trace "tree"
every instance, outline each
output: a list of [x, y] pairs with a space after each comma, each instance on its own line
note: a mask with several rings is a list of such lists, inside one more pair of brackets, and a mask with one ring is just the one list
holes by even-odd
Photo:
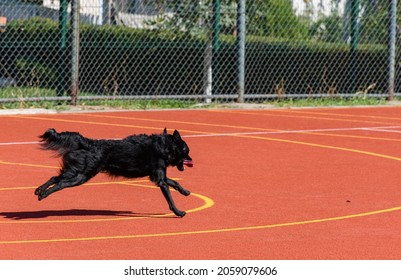
[[[293, 9], [291, 0], [253, 0], [246, 3], [246, 14], [247, 34], [252, 35], [277, 37], [286, 38], [302, 38], [307, 36], [307, 27], [295, 14]], [[193, 36], [200, 36], [207, 35], [213, 25], [214, 16], [213, 11], [213, 5], [218, 2], [214, 0], [165, 0], [165, 11], [171, 11], [171, 14], [163, 13], [156, 19], [148, 22], [148, 24], [159, 29], [170, 30], [176, 32], [186, 32]], [[220, 30], [221, 34], [235, 34], [236, 27], [237, 7], [237, 0], [220, 0]]]
[[[389, 10], [390, 1], [386, 0], [358, 0], [359, 4], [359, 36], [358, 40], [360, 43], [371, 44], [387, 44], [388, 29], [389, 30], [388, 24]], [[349, 6], [348, 10], [352, 10], [352, 5], [350, 5], [356, 1], [351, 0], [347, 0]], [[397, 3], [397, 10], [400, 11], [401, 9], [401, 4], [399, 0]], [[400, 17], [398, 17], [397, 25], [401, 24]]]
[[248, 34], [263, 36], [277, 37], [281, 38], [302, 39], [307, 37], [307, 26], [295, 13], [291, 0], [256, 0], [251, 2], [247, 1], [247, 30]]
[[360, 19], [360, 33], [359, 40], [361, 43], [384, 44], [387, 42], [388, 26], [388, 19], [389, 1], [379, 0], [360, 0], [360, 8], [361, 12]]
[[319, 41], [328, 42], [332, 42], [332, 43], [341, 41], [343, 37], [343, 21], [341, 21], [341, 16], [339, 10], [339, 0], [331, 0], [330, 5], [330, 10], [329, 14], [324, 14], [324, 8], [321, 4], [321, 12], [320, 12], [317, 20], [310, 25], [309, 32], [309, 37]]

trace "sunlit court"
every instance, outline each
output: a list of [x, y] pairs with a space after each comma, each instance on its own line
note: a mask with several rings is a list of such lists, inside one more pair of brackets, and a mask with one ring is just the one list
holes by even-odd
[[[401, 162], [401, 109], [397, 107], [367, 107], [365, 108], [238, 110], [217, 110], [121, 111], [46, 114], [12, 114], [0, 116], [3, 132], [0, 137], [0, 172], [1, 176], [0, 197], [0, 259], [11, 259], [243, 259], [400, 259], [400, 239], [401, 192], [397, 170]], [[100, 174], [84, 185], [61, 191], [40, 202], [34, 194], [35, 188], [57, 173], [61, 161], [50, 151], [40, 150], [38, 136], [51, 127], [59, 131], [77, 131], [90, 138], [118, 139], [133, 134], [147, 134], [160, 133], [165, 127], [170, 130], [177, 129], [190, 148], [195, 167], [180, 172], [175, 167], [167, 170], [169, 176], [191, 191], [191, 195], [186, 197], [172, 191], [176, 204], [188, 214], [182, 218], [176, 217], [169, 209], [159, 189], [146, 178], [130, 179]]]

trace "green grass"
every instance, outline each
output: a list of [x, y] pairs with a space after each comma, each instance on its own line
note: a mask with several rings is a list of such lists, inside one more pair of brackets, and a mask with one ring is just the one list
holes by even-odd
[[41, 97], [56, 96], [56, 91], [51, 89], [40, 88], [36, 87], [2, 87], [4, 88], [0, 88], [0, 98], [15, 98], [36, 97]]
[[197, 103], [184, 100], [177, 100], [163, 99], [161, 100], [153, 99], [151, 100], [88, 100], [80, 101], [78, 105], [85, 106], [92, 106], [107, 107], [123, 109], [131, 109], [135, 110], [136, 109], [142, 110], [153, 109], [171, 109], [175, 108], [182, 109], [190, 108]]
[[7, 103], [1, 102], [0, 105], [0, 109], [14, 109], [31, 108], [35, 108], [54, 109], [57, 107], [61, 107], [58, 109], [62, 110], [61, 106], [54, 102], [50, 101], [27, 102], [22, 99], [25, 98], [33, 98], [48, 97], [52, 97], [56, 96], [56, 92], [54, 90], [39, 88], [17, 87], [6, 87], [4, 88], [0, 88], [0, 99], [17, 99], [20, 101]]
[[342, 106], [366, 106], [385, 105], [387, 101], [383, 98], [372, 98], [364, 96], [357, 96], [349, 98], [337, 97], [317, 98], [295, 99], [285, 99], [273, 101], [267, 103], [279, 107], [319, 107]]
[[[90, 109], [96, 109], [100, 110], [111, 109], [122, 109], [139, 110], [162, 109], [182, 109], [191, 108], [195, 103], [190, 101], [170, 100], [85, 100], [78, 102], [77, 106], [86, 107]], [[59, 111], [68, 110], [72, 106], [66, 101], [59, 102], [55, 101], [38, 101], [30, 102], [20, 101], [22, 102], [4, 103], [0, 103], [0, 109], [26, 109], [39, 108], [55, 110]]]
[[[26, 101], [22, 98], [37, 97], [55, 97], [57, 93], [53, 90], [40, 88], [16, 87], [10, 87], [8, 88], [0, 88], [0, 99], [9, 98], [13, 98], [19, 100], [16, 102], [0, 102], [0, 109], [11, 109], [38, 108], [51, 109], [60, 111], [64, 110], [68, 110], [70, 106], [68, 101]], [[160, 109], [185, 109], [192, 108], [199, 105], [197, 101], [185, 100], [156, 99], [144, 100], [119, 100], [115, 99], [103, 100], [84, 100], [80, 99], [77, 105], [85, 107], [93, 107], [93, 109], [128, 109], [137, 110]], [[367, 95], [357, 95], [351, 98], [335, 97], [317, 98], [295, 99], [281, 99], [263, 103], [268, 104], [278, 107], [316, 107], [339, 106], [364, 106], [385, 105], [387, 101], [383, 98], [372, 98]], [[208, 108], [219, 107], [225, 103], [219, 102], [215, 102], [210, 104], [203, 104], [195, 107]], [[93, 94], [87, 93], [81, 93], [80, 96], [93, 96]]]
[[[69, 106], [69, 101], [26, 101], [22, 99], [26, 98], [55, 97], [57, 92], [54, 90], [39, 88], [17, 87], [9, 87], [7, 88], [0, 88], [0, 99], [10, 98], [19, 100], [16, 102], [4, 102], [0, 103], [0, 109], [12, 109], [35, 108], [40, 108], [58, 110], [67, 110]], [[119, 109], [135, 109], [139, 110], [154, 109], [190, 108], [198, 102], [185, 100], [156, 99], [144, 100], [132, 100], [126, 99], [124, 100], [112, 99], [106, 100], [79, 100], [77, 105], [81, 106], [105, 108], [104, 107]], [[93, 96], [93, 94], [82, 92], [80, 96]]]

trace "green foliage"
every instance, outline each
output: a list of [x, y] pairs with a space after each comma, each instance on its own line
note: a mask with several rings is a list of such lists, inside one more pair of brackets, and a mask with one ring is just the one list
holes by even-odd
[[9, 33], [18, 32], [22, 32], [24, 33], [20, 35], [27, 34], [28, 34], [50, 33], [50, 35], [54, 35], [54, 30], [58, 28], [58, 24], [57, 22], [50, 19], [39, 17], [33, 17], [29, 19], [24, 19], [14, 20], [10, 22], [7, 26], [7, 32], [5, 33], [11, 32]]
[[300, 39], [306, 39], [308, 30], [306, 25], [301, 19], [296, 16], [292, 8], [291, 0], [256, 0], [246, 4], [248, 22], [247, 25], [247, 32], [252, 35], [283, 38]]
[[[247, 2], [246, 9], [247, 34], [254, 35], [298, 39], [307, 37], [307, 27], [295, 14], [292, 8], [291, 0], [256, 0]], [[200, 1], [186, 0], [174, 1], [169, 1], [167, 6], [172, 12], [172, 14], [161, 13], [155, 20], [148, 21], [149, 25], [160, 30], [168, 30], [177, 33], [183, 33], [191, 35], [193, 37], [204, 37], [209, 35], [215, 23], [214, 21], [215, 1], [211, 0]], [[237, 10], [237, 0], [220, 0], [220, 17], [219, 22], [221, 34], [236, 34]]]
[[[359, 0], [358, 11], [358, 43], [363, 44], [386, 44], [388, 35], [388, 21], [389, 1], [385, 1]], [[356, 9], [350, 5], [354, 2], [352, 0], [349, 5], [345, 5], [346, 9], [343, 15], [340, 15], [338, 8], [338, 1], [332, 0], [331, 3], [332, 7], [330, 15], [321, 15], [316, 21], [308, 20], [312, 23], [309, 30], [310, 38], [320, 41], [329, 42], [335, 42], [348, 41], [351, 28], [351, 21], [350, 17], [353, 9]], [[401, 9], [401, 3], [398, 0], [397, 8], [399, 12]], [[399, 16], [396, 23], [400, 26], [401, 20]]]
[[377, 44], [379, 43], [384, 44], [387, 42], [388, 18], [389, 1], [375, 1], [375, 5], [374, 3], [368, 1], [362, 0], [362, 13], [360, 23], [360, 32], [359, 41], [362, 43], [368, 43]]
[[0, 43], [4, 46], [17, 47], [23, 45], [29, 44], [31, 46], [48, 45], [56, 43], [59, 37], [58, 28], [58, 23], [49, 19], [34, 17], [28, 20], [26, 19], [13, 20], [8, 24], [5, 32], [1, 34], [0, 39]]
[[[188, 0], [174, 0], [166, 2], [166, 9], [173, 12], [172, 14], [162, 13], [155, 19], [147, 22], [148, 25], [157, 29], [158, 30], [163, 30], [178, 33], [188, 34], [192, 37], [207, 37], [211, 31], [214, 21], [214, 13], [213, 0], [198, 1]], [[236, 0], [221, 0], [220, 5], [220, 20], [219, 22], [220, 32], [224, 34], [233, 34], [236, 21]]]
[[318, 41], [329, 42], [333, 43], [342, 41], [343, 29], [341, 18], [337, 15], [331, 15], [329, 16], [324, 16], [320, 18], [315, 22], [311, 26], [309, 30], [309, 34], [311, 38]]

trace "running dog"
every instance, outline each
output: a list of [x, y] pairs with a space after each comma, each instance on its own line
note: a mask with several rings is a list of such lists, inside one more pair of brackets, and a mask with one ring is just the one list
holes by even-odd
[[45, 183], [38, 187], [35, 191], [39, 201], [47, 197], [51, 194], [62, 189], [77, 186], [83, 184], [100, 172], [106, 173], [112, 176], [120, 176], [128, 178], [135, 178], [149, 176], [150, 180], [160, 188], [172, 212], [179, 217], [183, 217], [187, 213], [176, 208], [169, 189], [169, 185], [186, 197], [190, 195], [190, 191], [185, 189], [177, 182], [167, 177], [166, 172], [167, 167], [171, 166], [175, 167], [180, 171], [184, 171], [184, 165], [192, 168], [193, 162], [189, 154], [189, 148], [176, 129], [173, 134], [168, 134], [166, 129], [160, 134], [145, 135], [147, 134], [132, 135], [120, 140], [96, 139], [87, 138], [76, 132], [57, 132], [53, 127], [40, 136], [42, 149], [56, 151], [62, 159], [62, 166], [58, 175], [51, 178]]

